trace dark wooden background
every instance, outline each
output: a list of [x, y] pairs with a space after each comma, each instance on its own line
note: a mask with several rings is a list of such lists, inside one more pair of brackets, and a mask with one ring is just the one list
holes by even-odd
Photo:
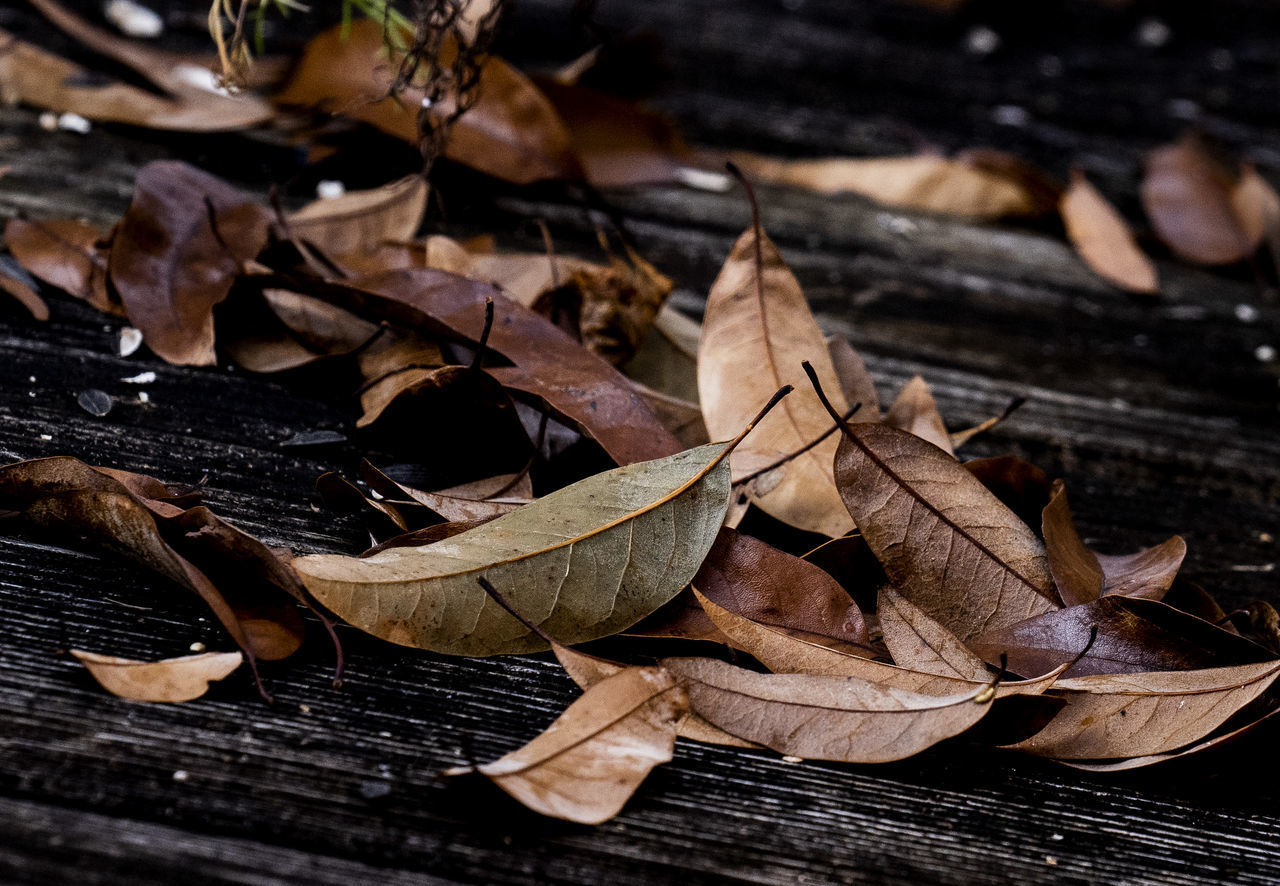
[[[1280, 881], [1280, 788], [1271, 730], [1204, 758], [1120, 777], [1097, 777], [956, 741], [899, 764], [874, 767], [784, 762], [775, 755], [679, 743], [673, 764], [657, 770], [618, 819], [593, 829], [536, 818], [494, 791], [435, 779], [442, 766], [503, 753], [531, 738], [576, 695], [571, 683], [546, 656], [460, 661], [400, 650], [344, 630], [350, 662], [344, 687], [329, 687], [330, 662], [319, 632], [296, 660], [265, 669], [277, 701], [267, 707], [240, 675], [184, 706], [132, 705], [105, 694], [63, 650], [74, 647], [147, 658], [181, 654], [195, 641], [228, 646], [198, 604], [137, 570], [52, 539], [8, 533], [0, 539], [0, 881], [11, 883], [705, 883], [1271, 884]], [[1246, 267], [1209, 273], [1161, 257], [1162, 298], [1137, 301], [1101, 283], [1073, 256], [1055, 225], [987, 225], [882, 209], [862, 201], [761, 189], [765, 220], [827, 327], [849, 333], [887, 394], [916, 372], [932, 382], [948, 422], [961, 427], [1026, 394], [1027, 406], [967, 454], [1021, 454], [1068, 481], [1084, 534], [1115, 551], [1182, 533], [1191, 547], [1185, 571], [1230, 603], [1277, 595], [1280, 363], [1259, 359], [1259, 346], [1280, 347], [1277, 296]], [[821, 0], [600, 0], [596, 21], [616, 35], [647, 29], [663, 42], [663, 67], [625, 66], [701, 145], [806, 155], [988, 146], [1015, 151], [1062, 177], [1075, 162], [1135, 220], [1142, 154], [1194, 122], [1280, 183], [1280, 7], [1261, 0], [1205, 3], [975, 2], [953, 14], [896, 2]], [[7, 461], [62, 453], [187, 483], [207, 475], [210, 506], [252, 532], [299, 552], [359, 550], [367, 539], [361, 521], [317, 508], [311, 488], [318, 473], [354, 465], [358, 442], [311, 450], [281, 445], [298, 431], [353, 429], [352, 406], [287, 379], [254, 377], [238, 369], [175, 369], [145, 354], [115, 356], [118, 323], [56, 296], [49, 324], [0, 305], [0, 452]], [[86, 135], [44, 132], [30, 109], [0, 109], [0, 215], [83, 216], [109, 225], [126, 207], [137, 166], [158, 156], [188, 158], [257, 192], [298, 172], [292, 151], [236, 137], [166, 137], [110, 126]], [[741, 196], [659, 188], [614, 196], [647, 256], [681, 283], [675, 303], [693, 313], [749, 214]], [[547, 219], [562, 251], [591, 254], [591, 223], [560, 188], [509, 189], [453, 171], [444, 185], [445, 231], [493, 232], [504, 245], [539, 248], [531, 216]], [[583, 46], [566, 0], [521, 0], [506, 53], [532, 65], [563, 61]], [[21, 1], [0, 8], [0, 26], [64, 47]], [[205, 12], [194, 0], [164, 4], [173, 31], [195, 42]], [[80, 411], [75, 395], [96, 386], [120, 398], [105, 419]], [[148, 405], [120, 378], [155, 370]], [[994, 53], [973, 52], [976, 27], [999, 35]], [[405, 161], [390, 146], [367, 176]]]

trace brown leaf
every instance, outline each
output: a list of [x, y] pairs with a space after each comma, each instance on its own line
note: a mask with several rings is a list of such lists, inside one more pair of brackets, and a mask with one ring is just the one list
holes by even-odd
[[359, 558], [367, 558], [393, 547], [414, 547], [432, 544], [452, 537], [484, 524], [488, 519], [482, 519], [471, 521], [462, 521], [437, 524], [410, 531], [394, 537], [361, 553]]
[[182, 702], [199, 698], [207, 692], [210, 682], [221, 680], [238, 668], [243, 661], [241, 652], [215, 653], [211, 652], [152, 662], [146, 662], [72, 649], [70, 653], [84, 665], [97, 682], [114, 695], [131, 700], [151, 702]]
[[[762, 421], [745, 448], [735, 455], [735, 472], [752, 451], [762, 453], [766, 462], [799, 450], [831, 429], [831, 420], [805, 380], [801, 363], [810, 360], [827, 390], [839, 392], [838, 380], [822, 334], [810, 311], [799, 284], [757, 221], [735, 244], [709, 294], [698, 356], [698, 382], [701, 405], [708, 433], [714, 440], [732, 436], [770, 394], [784, 384], [796, 385], [798, 390]], [[836, 537], [853, 528], [837, 493], [831, 463], [839, 440], [835, 434], [773, 471], [769, 490], [753, 492], [752, 502], [774, 518], [799, 528]], [[835, 407], [843, 414], [848, 407], [838, 392]]]
[[1142, 756], [1166, 753], [1203, 738], [1260, 695], [1280, 676], [1280, 661], [1265, 661], [1251, 664], [1176, 672], [1105, 674], [1060, 680], [1054, 688], [1064, 693], [1068, 704], [1041, 732], [1011, 747], [1064, 759], [1092, 759]]
[[688, 697], [663, 668], [628, 668], [602, 680], [571, 705], [550, 727], [527, 745], [491, 763], [448, 770], [446, 776], [479, 772], [527, 807], [542, 814], [584, 824], [598, 824], [615, 816], [651, 770], [672, 758], [677, 724], [688, 709]]
[[10, 219], [4, 233], [7, 247], [23, 268], [42, 281], [57, 287], [105, 312], [125, 316], [123, 306], [108, 293], [106, 281], [106, 250], [100, 245], [104, 238], [102, 232], [91, 226], [74, 220], [57, 220], [38, 222], [21, 219]]
[[[1200, 669], [1262, 661], [1269, 657], [1267, 650], [1211, 624], [1156, 601], [1112, 595], [1091, 602], [1030, 618], [1023, 622], [991, 629], [969, 641], [970, 648], [989, 662], [999, 661], [1001, 655], [1008, 655], [1008, 669], [1017, 674], [1040, 674], [1077, 657], [1088, 646], [1088, 650], [1067, 673], [1072, 676]], [[1091, 631], [1097, 628], [1097, 637], [1090, 646]]]
[[1071, 513], [1063, 480], [1056, 480], [1053, 486], [1052, 497], [1043, 510], [1042, 529], [1050, 571], [1063, 603], [1069, 607], [1091, 602], [1101, 596], [1104, 580], [1103, 571], [1094, 552], [1087, 547], [1078, 535]]
[[1008, 456], [969, 460], [962, 465], [1025, 523], [1033, 526], [1041, 523], [1043, 509], [1050, 501], [1052, 484], [1043, 470], [1020, 458]]
[[1096, 273], [1122, 289], [1143, 294], [1155, 294], [1159, 291], [1155, 265], [1139, 248], [1126, 221], [1104, 197], [1088, 181], [1080, 170], [1072, 169], [1070, 188], [1061, 198], [1059, 209], [1068, 237], [1083, 260]]
[[[326, 358], [345, 355], [361, 349], [381, 333], [382, 327], [320, 299], [287, 290], [267, 288], [260, 295], [245, 293], [243, 298], [232, 297], [219, 308], [216, 325], [218, 343], [237, 364], [253, 372], [271, 373], [295, 369]], [[360, 359], [364, 359], [366, 350], [360, 350]]]
[[[934, 696], [945, 696], [977, 691], [991, 684], [990, 674], [977, 681], [903, 667], [848, 653], [743, 617], [700, 596], [701, 604], [710, 620], [737, 646], [755, 657], [774, 673], [794, 673], [857, 678], [887, 688]], [[1044, 692], [1066, 670], [1065, 666], [1031, 680], [1002, 682], [996, 687], [995, 698], [1017, 695], [1037, 695]]]
[[1201, 139], [1194, 134], [1188, 134], [1177, 142], [1149, 153], [1141, 191], [1143, 206], [1157, 234], [1181, 258], [1194, 263], [1208, 265], [1230, 264], [1247, 258], [1254, 249], [1233, 208], [1231, 198], [1234, 181], [1207, 151]]
[[1044, 551], [1035, 534], [952, 457], [914, 435], [884, 425], [848, 424], [836, 456], [835, 473], [845, 502], [866, 541], [904, 597], [966, 642], [981, 633], [1054, 610], [1052, 581]]
[[[266, 122], [275, 115], [270, 105], [252, 94], [228, 95], [217, 90], [207, 60], [166, 51], [99, 29], [51, 0], [32, 0], [33, 4], [57, 26], [90, 49], [128, 67], [167, 93], [166, 97], [113, 80], [99, 86], [101, 79], [66, 60], [19, 41], [0, 54], [0, 82], [8, 94], [16, 94], [20, 100], [54, 111], [76, 113], [89, 119], [119, 122], [165, 130], [208, 132], [244, 129]], [[0, 31], [0, 44], [9, 37]]]
[[883, 419], [885, 424], [908, 432], [931, 443], [954, 457], [952, 443], [929, 386], [922, 377], [917, 375], [906, 384]]
[[743, 617], [804, 638], [810, 641], [855, 655], [872, 656], [865, 623], [861, 611], [839, 584], [819, 567], [732, 529], [723, 527], [691, 585], [705, 597]]
[[[393, 480], [366, 460], [361, 460], [361, 476], [372, 490], [387, 498], [407, 499], [424, 507], [450, 522], [465, 522], [484, 521], [510, 512], [532, 500], [532, 490], [526, 475], [504, 475], [433, 492], [408, 487]], [[488, 488], [497, 493], [494, 497], [484, 494]]]
[[681, 170], [688, 165], [691, 152], [668, 118], [642, 108], [632, 102], [580, 86], [567, 84], [548, 78], [536, 78], [535, 83], [552, 103], [570, 133], [574, 149], [582, 163], [587, 179], [598, 188], [628, 187], [645, 184], [670, 183], [680, 181]]
[[635, 355], [622, 369], [630, 378], [643, 384], [649, 388], [687, 402], [698, 403], [697, 372], [697, 353], [702, 331], [701, 323], [687, 317], [668, 305], [663, 307], [655, 317], [653, 327], [645, 337]]
[[881, 420], [879, 399], [873, 380], [862, 358], [844, 335], [834, 335], [826, 337], [826, 343], [844, 398], [849, 405], [860, 404], [859, 408], [849, 420], [856, 422], [873, 422]]
[[828, 158], [809, 160], [782, 160], [755, 155], [736, 153], [731, 156], [735, 163], [754, 179], [768, 183], [802, 188], [825, 194], [847, 192], [856, 193], [889, 206], [981, 218], [998, 218], [1013, 215], [1033, 215], [1039, 208], [1037, 200], [1016, 180], [969, 162], [930, 155], [877, 158]]
[[692, 587], [687, 587], [672, 600], [624, 632], [628, 636], [697, 640], [718, 643], [729, 643], [728, 639], [715, 625], [700, 605]]
[[373, 189], [348, 192], [338, 198], [317, 200], [287, 215], [288, 228], [292, 234], [321, 249], [327, 256], [340, 259], [351, 253], [374, 253], [384, 242], [409, 240], [416, 234], [426, 208], [428, 192], [427, 184], [421, 176], [412, 175]]
[[969, 728], [987, 713], [993, 693], [989, 684], [975, 691], [946, 696], [934, 696], [887, 688], [858, 678], [797, 674], [760, 674], [711, 659], [666, 659], [661, 663], [689, 693], [690, 709], [716, 727], [736, 737], [797, 757], [863, 763], [887, 762], [905, 758]]
[[[527, 77], [496, 56], [490, 56], [482, 68], [476, 103], [452, 126], [444, 156], [518, 185], [546, 179], [579, 177], [581, 168], [573, 152], [570, 135], [549, 101]], [[402, 56], [397, 52], [386, 56], [383, 29], [377, 21], [366, 20], [332, 28], [314, 38], [308, 45], [287, 86], [273, 98], [278, 104], [306, 106], [360, 120], [416, 146], [419, 141], [417, 114], [425, 94], [416, 85], [388, 98]], [[436, 111], [447, 114], [452, 107], [442, 107]]]
[[161, 358], [176, 364], [211, 365], [215, 363], [213, 310], [227, 295], [243, 262], [253, 258], [266, 244], [271, 215], [219, 179], [178, 161], [155, 161], [143, 167], [138, 173], [132, 202], [118, 226], [111, 246], [109, 274], [133, 325], [141, 330], [148, 345]]
[[881, 588], [877, 610], [884, 641], [895, 664], [905, 668], [975, 682], [984, 682], [991, 676], [983, 660], [970, 651], [956, 636], [892, 589], [886, 586]]
[[476, 344], [484, 325], [484, 299], [493, 297], [496, 315], [488, 347], [516, 363], [515, 367], [493, 367], [487, 371], [509, 389], [546, 403], [555, 413], [595, 439], [617, 463], [628, 464], [681, 451], [680, 444], [667, 431], [622, 374], [595, 355], [588, 352], [540, 316], [502, 296], [493, 287], [435, 270], [389, 272], [352, 281], [351, 288], [380, 298], [383, 310], [415, 325], [426, 321]]
[[1103, 594], [1117, 594], [1160, 601], [1172, 586], [1187, 552], [1185, 540], [1180, 536], [1173, 536], [1160, 545], [1127, 555], [1113, 555], [1095, 554], [1104, 576]]

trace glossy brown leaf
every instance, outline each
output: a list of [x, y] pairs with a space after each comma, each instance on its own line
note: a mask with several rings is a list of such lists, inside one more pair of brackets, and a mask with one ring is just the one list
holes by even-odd
[[754, 538], [723, 527], [692, 584], [697, 591], [717, 604], [753, 621], [765, 623], [785, 633], [792, 633], [816, 643], [857, 655], [872, 656], [865, 622], [859, 608], [833, 578], [816, 566]]
[[1071, 184], [1058, 205], [1069, 239], [1085, 263], [1098, 275], [1125, 290], [1146, 294], [1158, 293], [1158, 280], [1154, 264], [1139, 248], [1126, 221], [1104, 197], [1090, 184], [1081, 171], [1072, 169]]
[[1175, 672], [1102, 674], [1058, 681], [1055, 688], [1065, 694], [1067, 705], [1041, 732], [1011, 747], [1064, 759], [1090, 759], [1141, 756], [1167, 753], [1203, 738], [1260, 695], [1280, 676], [1280, 661], [1265, 661], [1253, 664]]
[[951, 456], [912, 434], [884, 425], [856, 424], [848, 426], [837, 451], [835, 470], [844, 500], [867, 543], [905, 598], [966, 642], [981, 633], [1054, 610], [1052, 583], [1044, 551], [1035, 534]]
[[732, 736], [768, 747], [783, 754], [805, 758], [867, 763], [886, 762], [905, 758], [971, 727], [990, 710], [991, 686], [982, 686], [976, 691], [947, 696], [934, 696], [887, 688], [856, 678], [798, 674], [760, 674], [711, 659], [664, 659], [662, 665], [688, 691], [691, 711]]
[[1209, 153], [1198, 136], [1190, 133], [1175, 143], [1159, 148], [1149, 154], [1141, 191], [1143, 206], [1157, 234], [1181, 258], [1194, 263], [1208, 265], [1229, 264], [1246, 259], [1254, 248], [1231, 203], [1233, 180]]
[[[1264, 661], [1271, 655], [1264, 648], [1195, 617], [1155, 601], [1113, 595], [985, 632], [969, 641], [970, 647], [990, 663], [1007, 654], [1009, 670], [1019, 674], [1041, 674], [1086, 652], [1067, 673], [1071, 676], [1199, 669]], [[1091, 632], [1097, 628], [1097, 637], [1090, 646]]]
[[149, 662], [105, 655], [73, 649], [70, 654], [81, 662], [99, 684], [116, 696], [136, 701], [177, 703], [192, 700], [206, 694], [210, 682], [223, 679], [239, 667], [244, 660], [241, 652], [207, 653]]
[[909, 432], [933, 444], [954, 457], [952, 443], [930, 388], [923, 378], [916, 375], [904, 387], [884, 417], [884, 424]]
[[1052, 496], [1042, 514], [1042, 529], [1050, 570], [1063, 603], [1068, 606], [1089, 603], [1101, 596], [1104, 580], [1104, 574], [1097, 557], [1079, 537], [1070, 509], [1063, 480], [1054, 481]]
[[5, 228], [5, 241], [10, 251], [23, 268], [42, 281], [59, 288], [105, 312], [124, 316], [123, 306], [108, 293], [106, 278], [106, 250], [101, 246], [105, 236], [97, 228], [74, 220], [53, 220], [37, 222], [23, 219], [10, 219]]
[[380, 298], [383, 311], [415, 325], [427, 321], [475, 344], [484, 326], [485, 298], [494, 298], [496, 316], [488, 347], [514, 362], [516, 367], [493, 367], [487, 371], [506, 387], [543, 403], [594, 439], [621, 465], [679, 452], [681, 444], [670, 435], [623, 375], [597, 356], [590, 353], [543, 318], [502, 296], [493, 287], [438, 270], [397, 271], [352, 281], [351, 288]]
[[323, 300], [288, 290], [267, 288], [260, 295], [244, 292], [244, 297], [231, 299], [220, 307], [216, 319], [217, 342], [231, 359], [251, 372], [272, 373], [294, 369], [328, 358], [346, 355], [363, 349], [367, 344], [381, 337], [382, 328]]
[[[847, 410], [822, 333], [810, 311], [800, 285], [758, 223], [739, 237], [709, 293], [698, 357], [698, 382], [701, 405], [708, 433], [714, 440], [731, 436], [780, 385], [793, 384], [798, 390], [760, 424], [744, 451], [735, 456], [735, 472], [742, 471], [738, 464], [758, 451], [767, 463], [799, 450], [831, 430], [832, 422], [804, 377], [802, 361], [810, 361], [827, 389], [837, 393], [836, 407], [842, 414]], [[836, 537], [853, 527], [840, 501], [830, 466], [839, 440], [833, 435], [772, 472], [769, 489], [752, 493], [752, 502], [774, 518], [799, 528]]]
[[215, 364], [213, 308], [225, 299], [244, 261], [254, 258], [266, 244], [270, 219], [269, 211], [249, 201], [220, 179], [178, 161], [156, 161], [141, 168], [136, 179], [133, 201], [118, 226], [112, 242], [109, 269], [111, 282], [119, 293], [130, 320], [156, 354], [173, 364]]
[[598, 824], [615, 816], [651, 770], [672, 757], [678, 723], [689, 707], [685, 692], [663, 668], [628, 668], [602, 680], [571, 705], [550, 727], [527, 745], [491, 763], [448, 770], [445, 775], [482, 774], [524, 805], [542, 814], [585, 824]]

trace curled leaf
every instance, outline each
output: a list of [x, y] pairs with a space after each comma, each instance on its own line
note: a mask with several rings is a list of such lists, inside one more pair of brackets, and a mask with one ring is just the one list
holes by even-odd
[[225, 678], [241, 665], [244, 656], [239, 652], [216, 653], [212, 652], [150, 662], [146, 662], [72, 649], [70, 653], [82, 663], [98, 683], [114, 695], [131, 700], [153, 702], [182, 702], [199, 698], [207, 692], [210, 683]]
[[598, 824], [615, 816], [652, 769], [672, 758], [677, 725], [688, 709], [687, 695], [663, 668], [648, 667], [621, 669], [592, 686], [540, 735], [520, 749], [488, 764], [446, 770], [445, 775], [456, 776], [478, 771], [524, 805], [544, 815], [585, 824]]

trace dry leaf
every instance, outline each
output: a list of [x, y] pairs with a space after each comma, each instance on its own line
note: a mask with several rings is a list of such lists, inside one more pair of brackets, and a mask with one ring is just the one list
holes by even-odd
[[479, 772], [527, 807], [542, 814], [584, 824], [600, 824], [616, 815], [651, 770], [672, 758], [677, 724], [689, 708], [686, 694], [661, 667], [627, 668], [601, 680], [570, 706], [550, 727], [527, 745], [489, 764], [450, 769], [444, 774], [454, 776]]
[[[433, 492], [408, 487], [393, 480], [366, 460], [361, 460], [361, 475], [371, 490], [385, 497], [415, 502], [450, 522], [488, 520], [513, 511], [532, 500], [532, 491], [527, 475], [504, 475]], [[494, 495], [486, 495], [485, 490], [494, 490]]]
[[878, 158], [829, 158], [810, 160], [782, 160], [760, 156], [736, 153], [731, 156], [735, 163], [754, 179], [768, 183], [803, 188], [825, 194], [845, 192], [856, 193], [889, 206], [981, 218], [999, 218], [1012, 215], [1034, 215], [1039, 209], [1038, 201], [1017, 181], [969, 162], [930, 155]]
[[1169, 752], [1203, 738], [1264, 692], [1280, 674], [1280, 662], [1266, 661], [1258, 663], [1190, 671], [1094, 675], [1058, 681], [1054, 688], [1064, 693], [1067, 705], [1041, 732], [1011, 747], [1064, 759], [1092, 759], [1145, 756]]
[[1103, 594], [1117, 594], [1154, 600], [1161, 600], [1172, 586], [1187, 552], [1185, 540], [1180, 536], [1173, 536], [1160, 545], [1127, 555], [1095, 555], [1102, 570], [1104, 578]]
[[[805, 380], [801, 363], [810, 360], [827, 389], [838, 392], [838, 380], [822, 334], [811, 313], [798, 282], [757, 221], [737, 240], [708, 296], [698, 360], [698, 384], [704, 419], [710, 436], [718, 440], [734, 434], [773, 390], [784, 384], [796, 384], [800, 389], [762, 422], [744, 453], [761, 452], [769, 464], [780, 454], [794, 453], [831, 430], [832, 422]], [[853, 525], [840, 501], [830, 466], [839, 440], [835, 434], [772, 472], [772, 485], [767, 492], [752, 494], [752, 502], [775, 518], [799, 528], [836, 537], [848, 532]], [[842, 413], [848, 410], [841, 395], [834, 405]]]
[[1248, 258], [1254, 248], [1233, 207], [1231, 198], [1234, 182], [1209, 153], [1198, 136], [1190, 134], [1172, 144], [1149, 153], [1141, 191], [1143, 206], [1157, 234], [1174, 252], [1187, 261], [1207, 265], [1230, 264]]
[[859, 404], [859, 408], [849, 420], [856, 422], [875, 422], [881, 420], [879, 399], [873, 380], [862, 358], [844, 335], [834, 335], [826, 337], [826, 343], [844, 398], [849, 405]]
[[216, 653], [212, 652], [150, 662], [146, 662], [72, 649], [71, 654], [83, 664], [98, 683], [114, 695], [131, 700], [151, 702], [182, 702], [199, 698], [207, 692], [210, 682], [224, 679], [241, 665], [244, 656], [239, 652]]
[[1199, 669], [1263, 661], [1271, 656], [1266, 649], [1201, 619], [1155, 601], [1114, 595], [1034, 617], [1020, 623], [994, 628], [969, 640], [970, 648], [989, 662], [999, 661], [1002, 655], [1007, 656], [1010, 671], [1020, 674], [1041, 674], [1067, 661], [1077, 661], [1068, 674], [1073, 676]]
[[863, 614], [842, 587], [821, 568], [751, 537], [724, 527], [692, 582], [696, 590], [717, 604], [741, 616], [822, 645], [856, 655], [872, 656]]
[[546, 643], [493, 602], [475, 581], [479, 575], [509, 590], [508, 601], [522, 616], [565, 643], [577, 643], [616, 633], [668, 602], [693, 577], [715, 538], [729, 497], [728, 444], [713, 444], [662, 459], [622, 467], [572, 484], [468, 532], [428, 547], [390, 549], [365, 559], [321, 554], [294, 560], [294, 567], [314, 597], [350, 624], [390, 641], [451, 654], [486, 655], [546, 649]]
[[1059, 209], [1068, 237], [1083, 260], [1096, 273], [1122, 289], [1143, 294], [1155, 294], [1159, 291], [1155, 265], [1139, 248], [1126, 221], [1104, 197], [1090, 184], [1081, 171], [1072, 169], [1070, 188], [1061, 198]]
[[0, 291], [4, 291], [18, 302], [38, 321], [48, 321], [50, 314], [48, 306], [31, 285], [19, 277], [31, 280], [26, 274], [15, 268], [13, 273], [21, 276], [15, 276], [8, 272], [0, 263]]
[[427, 184], [421, 176], [412, 175], [371, 190], [350, 191], [338, 198], [317, 200], [288, 215], [289, 232], [322, 250], [327, 256], [338, 258], [354, 253], [374, 253], [384, 242], [409, 240], [416, 234], [426, 208], [428, 192]]
[[5, 241], [10, 251], [23, 268], [42, 281], [57, 287], [105, 312], [125, 316], [123, 306], [109, 294], [106, 281], [107, 258], [105, 250], [100, 244], [104, 238], [102, 232], [92, 226], [72, 220], [56, 220], [37, 222], [21, 219], [11, 219], [5, 229]]
[[885, 424], [908, 432], [933, 444], [948, 454], [955, 456], [952, 443], [930, 388], [923, 378], [917, 375], [906, 384], [883, 419]]
[[956, 636], [886, 585], [880, 589], [877, 611], [885, 645], [896, 664], [905, 668], [980, 683], [991, 678], [985, 662], [960, 642]]
[[936, 447], [909, 433], [881, 424], [848, 424], [836, 456], [835, 473], [845, 502], [867, 543], [905, 598], [966, 642], [981, 633], [1054, 610], [1053, 588], [1043, 547], [1032, 531], [962, 466]]
[[327, 358], [345, 355], [360, 350], [360, 357], [365, 356], [363, 348], [382, 333], [381, 327], [320, 299], [283, 289], [266, 288], [259, 296], [246, 292], [239, 298], [231, 298], [220, 307], [215, 321], [218, 343], [237, 364], [253, 372], [272, 373], [295, 369]]
[[[718, 605], [704, 597], [700, 597], [701, 606], [711, 620], [735, 645], [751, 654], [776, 673], [807, 674], [857, 678], [887, 688], [934, 696], [946, 696], [977, 691], [991, 684], [989, 676], [977, 681], [911, 669], [874, 660], [815, 643], [801, 636], [749, 620]], [[995, 698], [1017, 695], [1038, 695], [1048, 689], [1065, 670], [1064, 666], [1032, 680], [1002, 682], [996, 687]]]
[[864, 763], [888, 762], [908, 757], [969, 728], [989, 711], [994, 693], [988, 684], [975, 691], [948, 696], [933, 696], [884, 687], [856, 678], [798, 674], [760, 674], [711, 659], [666, 659], [661, 663], [688, 692], [691, 711], [734, 737], [768, 747], [783, 754], [804, 758]]
[[1056, 480], [1053, 485], [1052, 497], [1043, 510], [1042, 529], [1050, 570], [1063, 603], [1068, 606], [1090, 603], [1101, 595], [1105, 577], [1096, 555], [1080, 539], [1072, 517], [1063, 480]]
[[211, 365], [215, 364], [213, 308], [225, 299], [244, 261], [254, 258], [267, 242], [270, 214], [218, 178], [178, 161], [155, 161], [144, 166], [137, 175], [132, 203], [117, 227], [110, 251], [109, 274], [133, 325], [141, 330], [148, 346], [161, 358], [176, 364]]
[[[518, 185], [546, 179], [579, 177], [581, 168], [573, 152], [569, 133], [546, 97], [525, 76], [500, 59], [490, 55], [482, 67], [475, 103], [451, 128], [444, 156]], [[383, 29], [377, 21], [365, 20], [327, 30], [310, 41], [287, 86], [273, 98], [279, 104], [304, 106], [357, 119], [416, 146], [419, 141], [417, 117], [424, 95], [416, 85], [388, 98], [401, 58], [398, 53], [386, 56]], [[436, 108], [439, 113], [448, 113], [452, 106]]]
[[1280, 258], [1280, 197], [1272, 186], [1260, 175], [1252, 164], [1245, 163], [1242, 167], [1241, 176], [1232, 190], [1230, 199], [1234, 213], [1248, 242], [1254, 251], [1265, 242], [1269, 244], [1274, 257]]

